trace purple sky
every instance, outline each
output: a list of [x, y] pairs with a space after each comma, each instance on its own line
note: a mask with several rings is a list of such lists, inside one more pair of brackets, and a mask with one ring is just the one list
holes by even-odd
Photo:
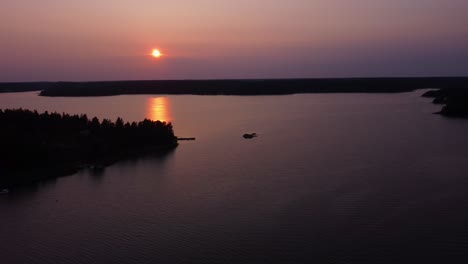
[[[468, 0], [298, 0], [281, 1], [269, 0], [170, 0], [86, 0], [74, 1], [52, 0], [0, 0], [0, 81], [22, 81], [172, 79], [334, 77], [417, 76], [468, 76]], [[166, 55], [159, 59], [148, 56], [153, 48], [158, 48]]]

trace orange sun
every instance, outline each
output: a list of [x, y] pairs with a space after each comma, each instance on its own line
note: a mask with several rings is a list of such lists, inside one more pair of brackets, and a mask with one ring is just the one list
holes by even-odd
[[157, 49], [153, 49], [151, 54], [153, 57], [158, 58], [162, 56], [162, 53]]

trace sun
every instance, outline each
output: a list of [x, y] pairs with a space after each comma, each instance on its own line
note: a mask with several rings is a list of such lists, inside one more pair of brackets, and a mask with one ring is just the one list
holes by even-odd
[[156, 49], [153, 49], [151, 55], [156, 58], [158, 58], [162, 56], [162, 52], [161, 54], [160, 50]]

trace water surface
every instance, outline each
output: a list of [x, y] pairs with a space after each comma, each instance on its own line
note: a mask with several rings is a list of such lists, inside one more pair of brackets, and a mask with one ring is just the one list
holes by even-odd
[[[468, 199], [466, 193], [468, 185], [468, 121], [430, 114], [440, 108], [421, 97], [422, 91], [397, 94], [315, 94], [241, 97], [235, 96], [166, 96], [136, 95], [84, 98], [57, 98], [39, 97], [34, 93], [0, 94], [0, 108], [22, 108], [73, 113], [115, 120], [119, 115], [129, 122], [149, 118], [171, 121], [178, 136], [198, 138], [192, 142], [182, 142], [176, 150], [165, 156], [148, 157], [116, 163], [100, 173], [83, 171], [71, 176], [12, 191], [10, 195], [0, 196], [0, 259], [5, 263], [309, 263], [398, 263], [468, 261]], [[242, 133], [258, 132], [259, 137], [252, 140], [242, 139]]]

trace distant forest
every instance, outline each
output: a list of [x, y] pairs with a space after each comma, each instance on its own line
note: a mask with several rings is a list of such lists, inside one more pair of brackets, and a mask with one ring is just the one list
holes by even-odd
[[27, 83], [0, 83], [0, 92], [41, 91], [40, 95], [45, 96], [103, 96], [127, 94], [182, 94], [205, 95], [279, 95], [301, 93], [392, 93], [413, 91], [417, 89], [436, 88], [468, 88], [468, 77], [422, 77], [420, 78], [328, 78], [306, 79], [273, 79], [219, 80], [160, 80], [138, 81], [110, 81], [88, 82], [49, 82]]
[[87, 166], [103, 166], [130, 155], [138, 155], [145, 152], [171, 149], [177, 146], [177, 139], [174, 135], [171, 123], [156, 121], [146, 119], [140, 122], [124, 122], [120, 117], [114, 122], [107, 119], [100, 120], [95, 117], [90, 119], [85, 115], [74, 115], [33, 111], [20, 109], [10, 110], [0, 110], [0, 122], [3, 126], [0, 130], [0, 183], [27, 182], [31, 180], [58, 176], [75, 172], [79, 168]]

